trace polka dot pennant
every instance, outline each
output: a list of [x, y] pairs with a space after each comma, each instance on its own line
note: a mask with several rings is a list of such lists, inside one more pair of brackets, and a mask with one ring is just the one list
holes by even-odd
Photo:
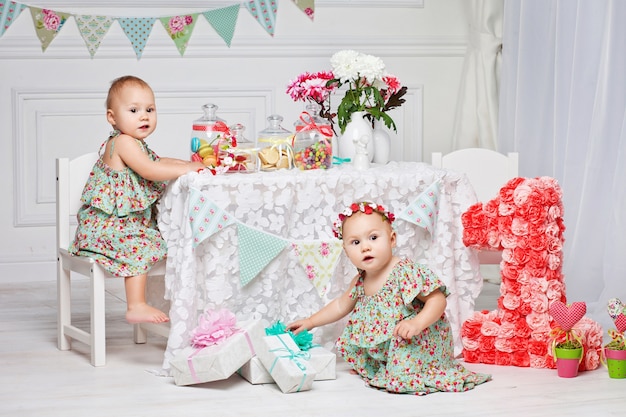
[[114, 18], [105, 16], [77, 15], [75, 18], [78, 29], [85, 42], [91, 57], [93, 57], [99, 47], [102, 40], [115, 20]]
[[270, 35], [274, 35], [275, 24], [277, 11], [277, 0], [251, 0], [246, 3], [244, 3], [246, 7], [252, 15]]
[[401, 212], [398, 217], [415, 224], [429, 231], [432, 237], [434, 234], [434, 230], [437, 220], [439, 205], [440, 187], [439, 182], [434, 182]]
[[12, 1], [7, 2], [3, 1], [0, 1], [0, 35], [1, 37], [9, 27], [17, 18], [25, 7], [25, 5], [16, 3]]
[[147, 42], [147, 40], [152, 30], [156, 18], [148, 17], [144, 17], [140, 18], [118, 18], [118, 22], [130, 41], [134, 49], [138, 59], [140, 59]]
[[288, 245], [288, 241], [279, 237], [252, 228], [242, 223], [238, 223], [239, 258], [240, 276], [240, 281], [243, 286], [247, 285], [254, 278]]
[[209, 23], [219, 35], [226, 43], [230, 47], [238, 17], [238, 14], [240, 7], [239, 3], [231, 6], [204, 12], [203, 14]]

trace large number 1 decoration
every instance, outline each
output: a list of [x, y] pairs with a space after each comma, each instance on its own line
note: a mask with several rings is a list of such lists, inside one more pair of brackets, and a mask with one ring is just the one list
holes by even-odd
[[[562, 271], [564, 232], [562, 192], [556, 180], [549, 177], [533, 178], [515, 178], [508, 182], [500, 191], [496, 198], [484, 204], [478, 203], [470, 207], [461, 217], [464, 228], [463, 239], [466, 246], [481, 250], [502, 250], [500, 297], [497, 310], [477, 312], [462, 324], [463, 358], [468, 362], [540, 368], [555, 368], [551, 343], [557, 327], [549, 312], [549, 306], [556, 301], [566, 302], [565, 289]], [[583, 339], [584, 353], [579, 370], [596, 369], [599, 363], [599, 354], [602, 342], [602, 330], [599, 324], [584, 316], [576, 326]]]

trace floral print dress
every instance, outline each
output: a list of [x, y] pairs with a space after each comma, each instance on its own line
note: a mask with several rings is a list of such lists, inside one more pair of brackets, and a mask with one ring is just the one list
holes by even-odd
[[[82, 206], [77, 216], [78, 224], [74, 240], [68, 252], [78, 255], [92, 257], [110, 273], [118, 277], [128, 277], [147, 273], [152, 266], [166, 256], [166, 244], [157, 228], [155, 203], [166, 188], [166, 182], [155, 182], [144, 179], [128, 167], [120, 171], [114, 170], [105, 164], [101, 155], [90, 173], [81, 198]], [[139, 146], [153, 160], [158, 160], [158, 156], [142, 141], [137, 140]], [[101, 153], [107, 141], [99, 148]], [[115, 140], [114, 135], [107, 140]]]
[[466, 391], [491, 379], [490, 375], [475, 373], [466, 369], [453, 358], [453, 340], [449, 324], [444, 315], [429, 327], [408, 341], [398, 337], [393, 337], [393, 331], [397, 323], [403, 319], [413, 317], [420, 312], [424, 304], [415, 297], [419, 295], [425, 296], [439, 289], [447, 296], [449, 292], [440, 280], [425, 266], [403, 258], [394, 268], [383, 287], [375, 295], [365, 296], [363, 284], [364, 274], [361, 274], [350, 296], [356, 300], [356, 304], [348, 319], [347, 324], [337, 343], [338, 352], [366, 382], [370, 386], [397, 393], [410, 393], [422, 395], [439, 391], [457, 392]]

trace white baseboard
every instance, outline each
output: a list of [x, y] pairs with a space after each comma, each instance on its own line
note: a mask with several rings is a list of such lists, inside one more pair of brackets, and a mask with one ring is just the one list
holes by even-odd
[[0, 285], [9, 283], [24, 282], [47, 281], [56, 281], [56, 262], [48, 262], [30, 262], [0, 263]]

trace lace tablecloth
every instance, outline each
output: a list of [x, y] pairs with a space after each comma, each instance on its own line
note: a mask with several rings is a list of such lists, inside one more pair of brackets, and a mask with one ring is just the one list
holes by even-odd
[[[205, 239], [195, 247], [194, 241], [197, 231], [192, 230], [189, 213], [192, 190], [200, 190], [205, 197], [235, 220], [252, 229], [288, 240], [333, 240], [331, 226], [338, 212], [354, 201], [369, 200], [383, 204], [397, 215], [404, 210], [431, 185], [437, 183], [440, 191], [438, 212], [432, 234], [424, 228], [399, 218], [394, 225], [398, 235], [395, 253], [429, 265], [441, 278], [451, 291], [446, 312], [455, 336], [455, 354], [461, 354], [460, 326], [474, 311], [474, 302], [483, 287], [476, 254], [462, 244], [461, 213], [476, 201], [476, 196], [465, 175], [456, 172], [434, 168], [428, 164], [411, 162], [392, 162], [363, 171], [357, 171], [348, 164], [325, 170], [301, 171], [297, 170], [242, 174], [212, 175], [208, 173], [190, 173], [171, 183], [159, 204], [159, 226], [168, 246], [168, 254], [165, 281], [165, 298], [169, 300], [171, 325], [163, 366], [164, 372], [169, 372], [169, 361], [189, 343], [191, 330], [196, 327], [198, 315], [205, 309], [227, 308], [242, 319], [262, 319], [272, 323], [279, 320], [286, 324], [295, 319], [308, 316], [342, 293], [356, 272], [344, 253], [340, 254], [326, 292], [322, 295], [312, 283], [293, 250], [284, 249], [253, 279], [245, 286], [241, 284], [237, 227], [231, 225]], [[342, 321], [312, 330], [316, 341], [331, 350], [345, 323]]]

